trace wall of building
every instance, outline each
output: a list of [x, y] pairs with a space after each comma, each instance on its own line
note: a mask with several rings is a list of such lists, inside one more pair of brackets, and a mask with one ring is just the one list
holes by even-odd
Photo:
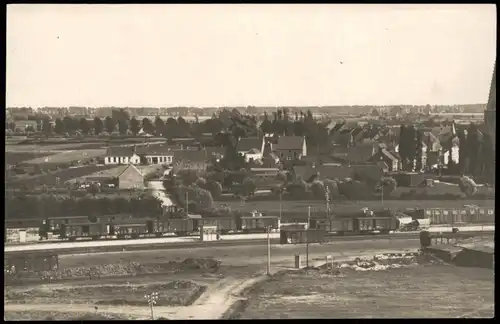
[[113, 164], [127, 164], [131, 163], [135, 165], [140, 164], [140, 157], [136, 155], [131, 156], [133, 157], [105, 157], [105, 159], [104, 161], [106, 165]]
[[143, 175], [138, 172], [134, 167], [128, 167], [119, 177], [119, 188], [122, 189], [144, 189], [144, 179]]

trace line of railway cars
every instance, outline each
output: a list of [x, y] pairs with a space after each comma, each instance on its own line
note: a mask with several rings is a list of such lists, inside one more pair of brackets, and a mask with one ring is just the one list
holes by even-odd
[[495, 219], [495, 207], [486, 208], [473, 205], [465, 205], [460, 208], [430, 208], [418, 209], [407, 212], [415, 219], [429, 219], [431, 225], [448, 225], [469, 224], [480, 223], [484, 224], [489, 223], [494, 223]]
[[242, 217], [239, 220], [232, 217], [215, 217], [203, 218], [199, 215], [188, 215], [182, 218], [135, 218], [130, 215], [121, 214], [119, 215], [107, 215], [89, 219], [87, 216], [81, 216], [49, 218], [43, 221], [40, 230], [40, 237], [48, 239], [49, 233], [58, 238], [73, 241], [80, 238], [90, 238], [96, 240], [103, 238], [132, 239], [142, 237], [153, 236], [160, 237], [164, 235], [173, 233], [178, 236], [185, 236], [199, 233], [202, 226], [215, 226], [220, 234], [226, 234], [232, 232], [241, 232], [246, 233], [265, 232], [269, 226], [274, 230], [278, 230], [278, 217], [256, 215], [249, 217]]

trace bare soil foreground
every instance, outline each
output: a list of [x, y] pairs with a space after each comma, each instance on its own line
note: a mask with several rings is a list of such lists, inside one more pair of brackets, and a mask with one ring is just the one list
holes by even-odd
[[437, 261], [430, 263], [428, 257], [417, 256], [414, 265], [410, 259], [396, 264], [379, 260], [367, 262], [358, 260], [357, 264], [342, 264], [333, 271], [324, 269], [311, 269], [285, 273], [254, 289], [251, 293], [246, 307], [238, 317], [249, 319], [290, 318], [438, 318], [460, 317], [473, 318], [479, 317], [491, 319], [494, 315], [494, 271], [485, 269], [456, 267]]

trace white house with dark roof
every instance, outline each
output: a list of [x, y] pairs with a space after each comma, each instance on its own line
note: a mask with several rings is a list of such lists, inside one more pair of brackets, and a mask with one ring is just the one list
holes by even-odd
[[110, 147], [107, 149], [104, 161], [106, 165], [113, 164], [132, 164], [136, 165], [141, 164], [172, 164], [174, 155], [170, 148], [166, 146], [147, 146], [122, 146]]
[[303, 156], [307, 156], [307, 150], [306, 141], [305, 137], [299, 136], [283, 136], [278, 138], [277, 144], [272, 147], [276, 155], [282, 160], [300, 160]]
[[114, 164], [136, 164], [134, 165], [140, 164], [141, 160], [140, 156], [136, 153], [134, 147], [117, 146], [115, 147], [109, 147], [106, 151], [106, 155], [103, 162], [107, 165]]
[[263, 156], [264, 147], [265, 143], [264, 138], [254, 137], [249, 137], [247, 138], [240, 138], [238, 141], [236, 149], [237, 149], [237, 152], [245, 157], [245, 161], [248, 162], [251, 160], [257, 161], [262, 160]]

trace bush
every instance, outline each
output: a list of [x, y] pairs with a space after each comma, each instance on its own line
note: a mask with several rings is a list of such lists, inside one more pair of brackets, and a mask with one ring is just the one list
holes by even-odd
[[222, 193], [222, 187], [220, 183], [216, 181], [212, 180], [211, 180], [207, 182], [205, 187], [204, 189], [208, 190], [211, 194], [213, 199], [217, 200], [218, 199], [219, 199]]
[[245, 178], [242, 184], [242, 194], [247, 197], [253, 196], [255, 192], [256, 188], [256, 184], [254, 179], [250, 178]]
[[325, 192], [325, 186], [323, 182], [318, 180], [316, 180], [312, 182], [311, 186], [311, 190], [313, 194], [313, 196], [317, 199], [324, 200], [326, 199]]
[[336, 199], [340, 196], [339, 191], [338, 184], [338, 180], [325, 179], [323, 182], [325, 186], [325, 188], [328, 188], [331, 200]]
[[299, 180], [287, 186], [286, 190], [290, 195], [292, 198], [297, 199], [303, 199], [306, 194], [307, 190], [307, 184], [304, 180]]

